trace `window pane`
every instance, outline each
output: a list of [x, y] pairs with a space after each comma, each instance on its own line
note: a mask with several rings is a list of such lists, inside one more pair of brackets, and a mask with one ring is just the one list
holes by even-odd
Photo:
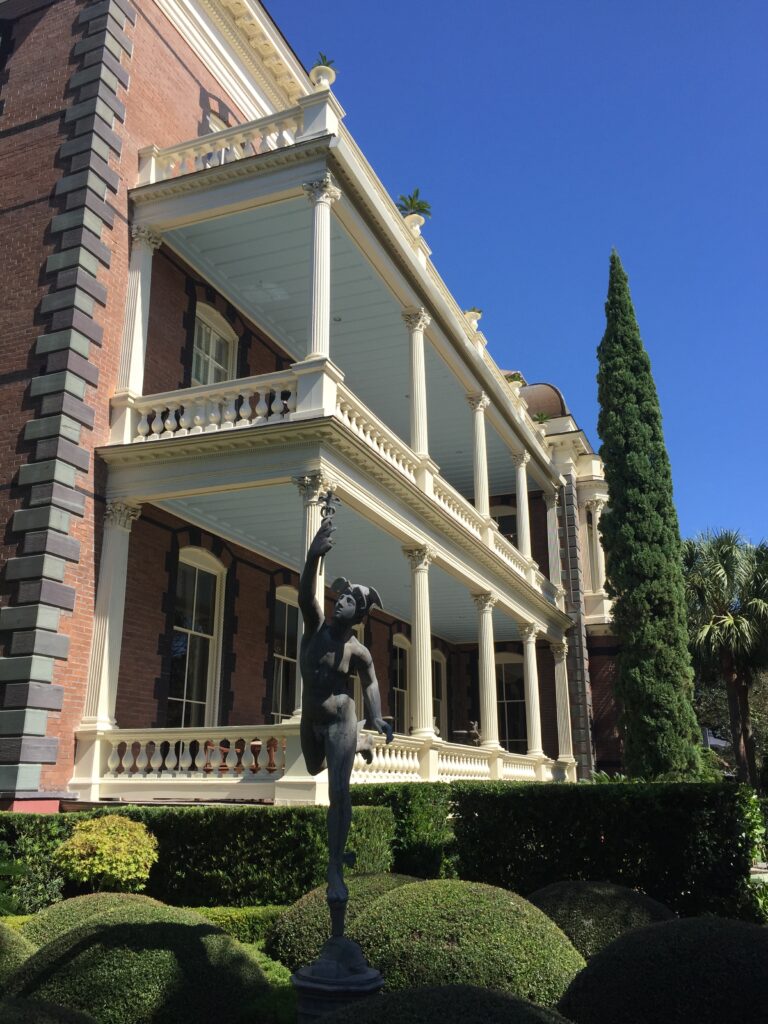
[[298, 610], [298, 608], [291, 606], [285, 606], [286, 630], [286, 653], [288, 657], [295, 659], [297, 655]]
[[197, 588], [195, 610], [195, 624], [193, 628], [198, 631], [210, 635], [214, 633], [214, 612], [216, 592], [216, 578], [213, 574], [197, 569]]
[[187, 703], [185, 707], [185, 726], [190, 727], [195, 727], [204, 725], [205, 711], [205, 703]]
[[214, 365], [208, 383], [218, 383], [226, 380], [228, 375], [223, 368]]
[[193, 628], [193, 609], [194, 603], [195, 569], [181, 562], [178, 567], [174, 619], [174, 625], [186, 628]]
[[184, 695], [187, 656], [188, 634], [175, 632], [172, 639], [171, 652], [171, 666], [169, 688], [169, 696], [183, 699]]
[[166, 719], [168, 728], [178, 728], [182, 727], [182, 717], [184, 705], [182, 700], [170, 699], [168, 702]]
[[277, 600], [275, 609], [274, 648], [275, 655], [285, 655], [286, 651], [285, 641], [286, 621], [286, 606], [284, 602]]
[[187, 700], [205, 701], [207, 693], [209, 658], [209, 649], [210, 641], [206, 638], [193, 635], [189, 637], [189, 654], [187, 672], [187, 681], [186, 696]]

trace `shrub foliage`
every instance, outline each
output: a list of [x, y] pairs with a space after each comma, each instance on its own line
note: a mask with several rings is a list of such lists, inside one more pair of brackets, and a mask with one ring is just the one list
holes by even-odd
[[719, 1024], [725, 1021], [764, 1021], [768, 999], [768, 930], [753, 924], [712, 918], [702, 918], [659, 923], [626, 933], [595, 956], [567, 990], [559, 1006], [560, 1012], [577, 1024], [611, 1024], [618, 1020], [625, 1024]]
[[9, 998], [0, 1002], [0, 1020], [5, 1024], [96, 1024], [93, 1017], [89, 1015], [44, 1002], [22, 999]]
[[5, 924], [0, 923], [0, 993], [4, 989], [6, 982], [10, 975], [34, 953], [35, 947], [18, 931]]
[[674, 919], [674, 913], [656, 900], [629, 888], [604, 882], [580, 881], [564, 881], [550, 885], [531, 894], [528, 899], [554, 921], [569, 938], [576, 948], [587, 960], [626, 931], [660, 921]]
[[[326, 885], [313, 889], [281, 914], [267, 931], [265, 947], [267, 953], [294, 971], [315, 960], [330, 934], [330, 920], [326, 896]], [[395, 874], [376, 874], [350, 877], [348, 885], [350, 896], [346, 913], [345, 934], [352, 939], [357, 939], [356, 925], [358, 921], [371, 913], [371, 906], [379, 897], [395, 888], [416, 881], [413, 877]]]
[[712, 913], [749, 919], [756, 917], [753, 891], [748, 883], [756, 833], [760, 825], [759, 807], [751, 790], [729, 784], [652, 784], [580, 786], [492, 783], [482, 785], [455, 784], [456, 809], [455, 826], [460, 876], [527, 894], [553, 882], [571, 879], [599, 879], [642, 890], [684, 917]]
[[356, 936], [369, 962], [383, 973], [387, 990], [459, 983], [503, 991], [549, 1007], [557, 1002], [576, 973], [584, 966], [584, 960], [559, 928], [540, 911], [517, 894], [489, 886], [456, 880], [428, 880], [396, 888], [373, 902], [367, 915], [356, 924]]
[[100, 919], [115, 911], [120, 912], [124, 907], [139, 906], [162, 907], [161, 903], [143, 895], [120, 893], [95, 893], [72, 898], [56, 903], [28, 918], [21, 928], [21, 935], [36, 948], [48, 943], [69, 931], [93, 919]]
[[323, 1024], [357, 1024], [361, 1021], [369, 1024], [472, 1024], [568, 1024], [556, 1011], [538, 1006], [505, 993], [496, 992], [470, 985], [447, 985], [390, 992], [353, 1004], [323, 1018]]
[[152, 866], [158, 860], [157, 841], [144, 824], [119, 815], [108, 815], [76, 822], [70, 837], [59, 846], [55, 853], [55, 859], [66, 877], [100, 890], [134, 892], [144, 889]]

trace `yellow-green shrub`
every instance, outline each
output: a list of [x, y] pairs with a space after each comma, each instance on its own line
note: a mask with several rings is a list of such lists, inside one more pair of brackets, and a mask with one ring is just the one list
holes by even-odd
[[145, 888], [151, 867], [158, 859], [158, 842], [144, 824], [116, 814], [77, 822], [70, 837], [62, 843], [54, 853], [54, 857], [64, 874], [73, 881], [91, 884], [95, 889], [135, 892]]

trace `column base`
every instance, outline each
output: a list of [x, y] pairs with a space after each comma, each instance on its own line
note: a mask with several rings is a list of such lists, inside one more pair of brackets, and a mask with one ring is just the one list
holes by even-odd
[[557, 759], [556, 766], [563, 774], [564, 781], [573, 782], [577, 782], [577, 763], [573, 757], [563, 757]]

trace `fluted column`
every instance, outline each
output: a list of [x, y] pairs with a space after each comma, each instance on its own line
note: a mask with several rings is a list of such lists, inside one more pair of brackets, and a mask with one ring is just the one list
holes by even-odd
[[525, 624], [520, 626], [520, 632], [523, 638], [524, 658], [524, 687], [525, 695], [528, 750], [528, 756], [543, 756], [538, 672], [536, 651], [537, 627], [533, 624]]
[[[293, 479], [298, 488], [303, 502], [302, 547], [302, 569], [305, 562], [309, 547], [321, 524], [322, 519], [321, 514], [322, 500], [327, 491], [334, 489], [334, 483], [321, 473], [317, 472]], [[314, 595], [324, 615], [325, 585], [324, 558], [318, 568]], [[302, 684], [300, 666], [297, 658], [296, 675], [296, 691], [295, 698], [296, 706], [293, 710], [293, 717], [300, 716], [302, 705]], [[297, 643], [300, 643], [303, 630], [301, 611], [298, 612]]]
[[567, 667], [567, 657], [568, 645], [564, 640], [563, 643], [551, 645], [555, 669], [556, 706], [558, 738], [558, 760], [565, 762], [574, 762], [573, 752]]
[[331, 251], [331, 205], [341, 197], [341, 191], [333, 185], [330, 174], [326, 173], [322, 179], [302, 185], [313, 208], [311, 271], [311, 294], [308, 333], [308, 358], [315, 357], [330, 358]]
[[83, 728], [109, 729], [115, 727], [115, 706], [121, 653], [130, 533], [133, 522], [140, 516], [140, 507], [118, 502], [109, 502], [105, 514], [98, 584], [94, 614], [93, 632], [88, 679], [82, 724]]
[[128, 274], [128, 283], [122, 343], [117, 384], [117, 392], [128, 391], [135, 395], [141, 395], [143, 390], [153, 255], [162, 243], [161, 234], [145, 226], [132, 226], [131, 233], [132, 240]]
[[486, 443], [485, 412], [490, 400], [486, 394], [481, 392], [480, 394], [468, 396], [469, 404], [473, 411], [474, 429], [474, 479], [475, 507], [479, 513], [487, 519], [489, 515], [489, 492]]
[[531, 538], [528, 497], [527, 466], [530, 459], [530, 453], [526, 451], [512, 455], [512, 460], [516, 470], [516, 491], [518, 549], [527, 559], [531, 559]]
[[435, 551], [428, 545], [420, 547], [403, 549], [411, 565], [411, 593], [412, 601], [411, 624], [411, 676], [409, 683], [411, 690], [410, 702], [412, 733], [415, 737], [434, 738], [431, 648], [431, 626], [428, 569], [435, 556]]
[[559, 490], [555, 490], [552, 494], [545, 494], [545, 498], [547, 513], [547, 529], [549, 564], [549, 579], [556, 587], [560, 588], [562, 584], [562, 577], [560, 549], [558, 509], [559, 499]]
[[499, 748], [499, 730], [494, 638], [492, 613], [498, 599], [496, 595], [491, 593], [483, 593], [472, 596], [478, 610], [478, 668], [480, 719], [480, 730], [483, 747]]
[[593, 590], [601, 592], [605, 592], [605, 558], [599, 530], [599, 525], [605, 502], [601, 499], [595, 499], [587, 504], [592, 513], [592, 538], [594, 546], [594, 561], [597, 578], [594, 582]]
[[431, 318], [423, 307], [405, 310], [402, 315], [410, 336], [411, 365], [410, 416], [411, 447], [418, 456], [428, 456], [428, 429], [426, 383], [424, 345], [424, 330], [431, 322]]

